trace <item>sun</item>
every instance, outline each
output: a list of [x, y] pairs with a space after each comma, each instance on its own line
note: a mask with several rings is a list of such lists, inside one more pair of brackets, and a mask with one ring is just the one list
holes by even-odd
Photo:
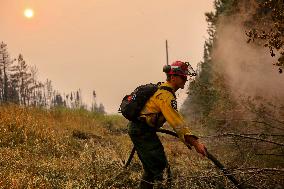
[[28, 8], [24, 10], [24, 16], [28, 18], [32, 18], [34, 15], [34, 11], [32, 9]]

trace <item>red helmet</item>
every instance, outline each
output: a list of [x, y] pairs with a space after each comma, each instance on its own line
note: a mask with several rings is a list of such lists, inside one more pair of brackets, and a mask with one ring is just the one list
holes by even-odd
[[163, 71], [168, 74], [173, 75], [177, 75], [186, 76], [190, 75], [188, 68], [188, 64], [189, 63], [180, 61], [176, 61], [174, 62], [170, 65], [168, 65], [164, 66]]

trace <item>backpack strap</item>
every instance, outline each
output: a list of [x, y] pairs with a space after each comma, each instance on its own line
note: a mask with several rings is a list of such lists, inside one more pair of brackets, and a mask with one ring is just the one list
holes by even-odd
[[159, 89], [166, 90], [172, 93], [175, 99], [176, 99], [176, 96], [172, 88], [165, 86], [159, 86]]

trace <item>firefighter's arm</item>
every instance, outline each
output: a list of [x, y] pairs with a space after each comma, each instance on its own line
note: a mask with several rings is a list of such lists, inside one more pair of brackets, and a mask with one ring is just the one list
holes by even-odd
[[206, 149], [204, 145], [198, 141], [198, 137], [195, 136], [186, 125], [186, 124], [182, 116], [178, 113], [177, 108], [176, 101], [175, 99], [170, 97], [166, 97], [161, 99], [165, 99], [160, 101], [160, 105], [161, 111], [167, 121], [172, 127], [178, 135], [181, 140], [187, 145], [194, 146], [194, 147], [198, 153], [202, 154], [204, 157], [206, 154]]
[[164, 93], [158, 96], [158, 104], [163, 115], [169, 124], [175, 131], [178, 135], [180, 139], [184, 142], [186, 142], [185, 139], [185, 135], [191, 136], [197, 139], [197, 138], [190, 130], [186, 125], [186, 124], [182, 116], [178, 113], [177, 108], [177, 103], [174, 97], [169, 93]]

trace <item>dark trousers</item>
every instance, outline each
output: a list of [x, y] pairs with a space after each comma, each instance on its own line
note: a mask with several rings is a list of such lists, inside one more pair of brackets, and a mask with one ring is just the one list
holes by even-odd
[[143, 185], [143, 181], [147, 183], [152, 183], [156, 181], [162, 181], [163, 177], [163, 172], [168, 164], [165, 154], [163, 146], [160, 140], [157, 135], [155, 130], [143, 122], [129, 122], [129, 128], [128, 132], [131, 139], [137, 152], [138, 156], [141, 161], [143, 166], [144, 172], [142, 179], [141, 185]]

